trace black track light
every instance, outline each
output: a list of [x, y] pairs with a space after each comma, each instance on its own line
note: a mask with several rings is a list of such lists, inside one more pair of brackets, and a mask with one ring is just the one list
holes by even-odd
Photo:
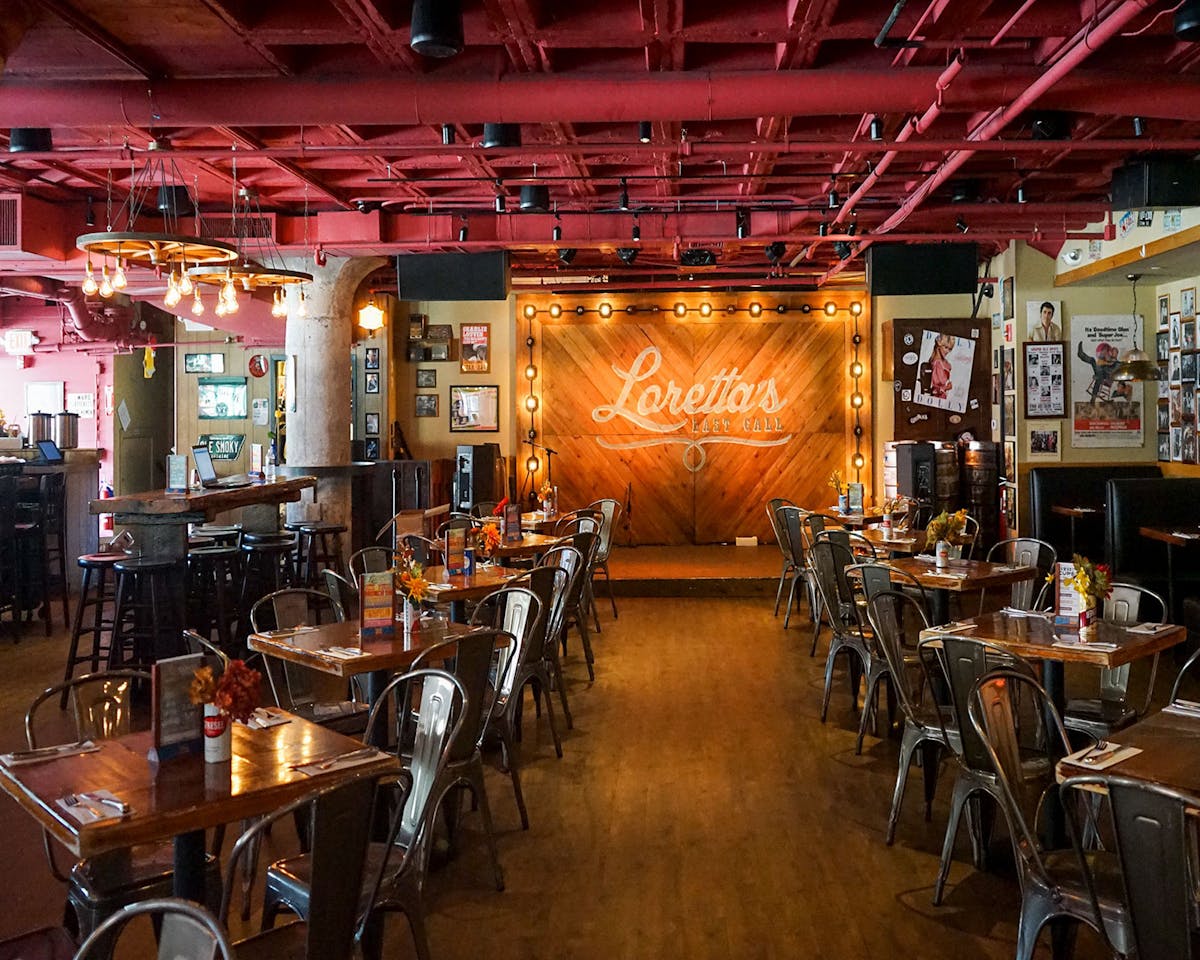
[[639, 252], [637, 248], [620, 247], [616, 251], [618, 257], [625, 265], [632, 265], [636, 260]]
[[578, 251], [574, 248], [562, 248], [557, 251], [557, 258], [560, 264], [564, 266], [569, 266], [574, 260]]
[[90, 227], [95, 227], [95, 216], [92, 196], [88, 195], [86, 198], [85, 217], [85, 226]]
[[857, 232], [857, 221], [853, 221], [845, 228], [845, 233], [849, 236], [854, 236]]
[[820, 221], [818, 228], [818, 234], [820, 237], [824, 237], [828, 235], [829, 229], [828, 223], [824, 221]]
[[832, 246], [835, 253], [841, 260], [849, 259], [853, 251], [850, 243], [843, 241], [835, 241]]
[[749, 234], [749, 229], [748, 216], [745, 210], [739, 209], [736, 214], [736, 235], [739, 240], [746, 239]]
[[1018, 204], [1023, 204], [1027, 202], [1024, 185], [1018, 185], [1016, 193], [1016, 200]]
[[652, 139], [652, 123], [649, 121], [641, 121], [639, 124], [639, 131], [638, 138], [641, 143], [650, 143]]
[[1134, 116], [1132, 119], [1132, 125], [1134, 137], [1139, 138], [1143, 137], [1145, 132], [1145, 123], [1142, 117], [1138, 116]]
[[879, 117], [875, 117], [870, 121], [869, 132], [869, 137], [871, 141], [877, 142], [882, 140], [883, 136], [883, 124]]
[[629, 198], [627, 186], [627, 182], [625, 178], [620, 178], [620, 188], [618, 204], [618, 208], [623, 211], [629, 210]]
[[959, 232], [964, 234], [968, 232], [969, 226], [962, 217], [958, 217], [955, 222], [955, 227]]
[[464, 216], [458, 234], [458, 241], [461, 243], [465, 243], [468, 238], [468, 225], [467, 220]]
[[557, 242], [561, 240], [562, 236], [562, 229], [560, 225], [555, 224], [552, 229], [552, 241]]
[[839, 195], [836, 189], [831, 189], [828, 193], [827, 199], [829, 209], [837, 209], [840, 205]]
[[453, 56], [461, 52], [464, 46], [463, 19], [461, 0], [413, 0], [412, 9], [410, 46], [413, 50], [425, 57], [445, 58]]
[[498, 194], [494, 199], [494, 208], [496, 213], [502, 213], [506, 212], [506, 197], [502, 194]]
[[765, 257], [771, 264], [775, 264], [782, 260], [786, 253], [786, 244], [782, 241], [776, 241], [767, 245], [764, 249]]
[[1176, 38], [1186, 42], [1193, 42], [1200, 41], [1200, 0], [1186, 0], [1174, 11], [1173, 27]]
[[641, 242], [641, 237], [640, 224], [635, 221], [632, 227], [631, 234], [631, 239], [635, 242]]
[[441, 136], [442, 144], [447, 146], [456, 142], [456, 130], [454, 125], [449, 123], [445, 123], [441, 125]]
[[480, 143], [481, 147], [488, 149], [498, 147], [520, 147], [522, 143], [520, 125], [513, 123], [485, 123], [483, 135]]

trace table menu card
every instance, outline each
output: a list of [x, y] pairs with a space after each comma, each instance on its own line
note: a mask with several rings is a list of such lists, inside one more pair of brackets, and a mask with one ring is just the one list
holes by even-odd
[[521, 520], [521, 504], [517, 503], [510, 503], [505, 506], [504, 517], [504, 538], [506, 542], [518, 542], [522, 539]]
[[188, 493], [188, 459], [186, 455], [179, 455], [169, 454], [167, 458], [167, 478], [166, 493]]
[[1067, 618], [1067, 622], [1073, 623], [1077, 622], [1078, 616], [1082, 609], [1082, 597], [1066, 582], [1074, 576], [1075, 568], [1073, 563], [1059, 561], [1056, 565], [1055, 580], [1056, 602], [1056, 612], [1058, 616]]
[[388, 570], [380, 572], [368, 572], [360, 576], [360, 617], [361, 633], [364, 637], [390, 634], [394, 631], [395, 613], [395, 595], [392, 572]]
[[849, 512], [853, 514], [859, 514], [863, 513], [864, 507], [864, 485], [861, 483], [848, 483], [847, 487], [849, 502]]
[[462, 527], [446, 529], [445, 536], [444, 563], [447, 570], [450, 574], [463, 574], [466, 570], [466, 563], [465, 552], [467, 544], [467, 529]]
[[191, 703], [189, 691], [196, 670], [206, 664], [203, 653], [158, 660], [152, 667], [152, 716], [151, 721], [153, 740], [151, 760], [161, 762], [178, 756], [201, 752], [203, 743], [203, 706]]

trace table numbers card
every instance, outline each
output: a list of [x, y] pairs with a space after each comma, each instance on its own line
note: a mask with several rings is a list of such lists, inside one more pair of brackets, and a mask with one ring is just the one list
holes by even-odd
[[395, 594], [392, 571], [388, 571], [364, 573], [360, 578], [360, 619], [361, 635], [365, 637], [390, 634], [394, 632], [395, 614]]
[[448, 529], [445, 534], [444, 564], [449, 574], [463, 574], [466, 569], [466, 560], [465, 556], [467, 531], [464, 527]]
[[206, 664], [204, 655], [196, 654], [158, 660], [152, 667], [152, 715], [151, 719], [153, 746], [150, 752], [150, 762], [162, 762], [178, 757], [201, 753], [203, 744], [203, 706], [191, 702], [189, 692], [196, 670]]

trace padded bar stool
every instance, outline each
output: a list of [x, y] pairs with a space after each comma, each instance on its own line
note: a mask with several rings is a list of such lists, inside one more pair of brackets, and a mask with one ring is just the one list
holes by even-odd
[[150, 664], [160, 659], [182, 653], [181, 596], [180, 581], [185, 565], [174, 560], [143, 557], [131, 557], [120, 560], [113, 566], [117, 576], [116, 599], [112, 642], [109, 651], [109, 666], [113, 668], [135, 664]]
[[[108, 663], [112, 641], [113, 619], [105, 616], [105, 608], [109, 603], [115, 605], [115, 580], [114, 567], [125, 555], [118, 553], [99, 553], [79, 556], [76, 563], [82, 570], [81, 587], [76, 607], [64, 676], [64, 684], [72, 680], [75, 667], [83, 662], [89, 664], [89, 673], [98, 672], [102, 661]], [[86, 653], [80, 653], [80, 639], [85, 633], [90, 634], [90, 650]], [[92, 607], [91, 626], [84, 628], [85, 612]], [[64, 689], [60, 704], [61, 710], [66, 708], [68, 690]]]
[[240, 552], [237, 547], [212, 544], [188, 549], [188, 609], [187, 626], [210, 639], [215, 628], [218, 646], [228, 654], [234, 655], [234, 622], [236, 614], [233, 591], [240, 588]]
[[296, 564], [302, 576], [302, 582], [307, 586], [319, 588], [323, 585], [322, 572], [325, 568], [344, 576], [344, 568], [342, 548], [342, 537], [348, 530], [347, 525], [326, 521], [313, 521], [299, 525], [299, 546]]

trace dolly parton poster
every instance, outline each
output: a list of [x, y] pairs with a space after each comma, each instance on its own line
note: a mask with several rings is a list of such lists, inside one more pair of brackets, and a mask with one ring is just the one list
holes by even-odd
[[1136, 382], [1121, 382], [1113, 379], [1120, 357], [1134, 345], [1135, 323], [1130, 315], [1078, 316], [1072, 319], [1070, 349], [1072, 418], [1072, 447], [1084, 448], [1140, 447], [1143, 443], [1142, 408], [1142, 385]]
[[968, 337], [957, 336], [941, 331], [924, 329], [917, 364], [917, 377], [913, 392], [913, 402], [961, 414], [966, 411], [970, 389], [976, 340]]

